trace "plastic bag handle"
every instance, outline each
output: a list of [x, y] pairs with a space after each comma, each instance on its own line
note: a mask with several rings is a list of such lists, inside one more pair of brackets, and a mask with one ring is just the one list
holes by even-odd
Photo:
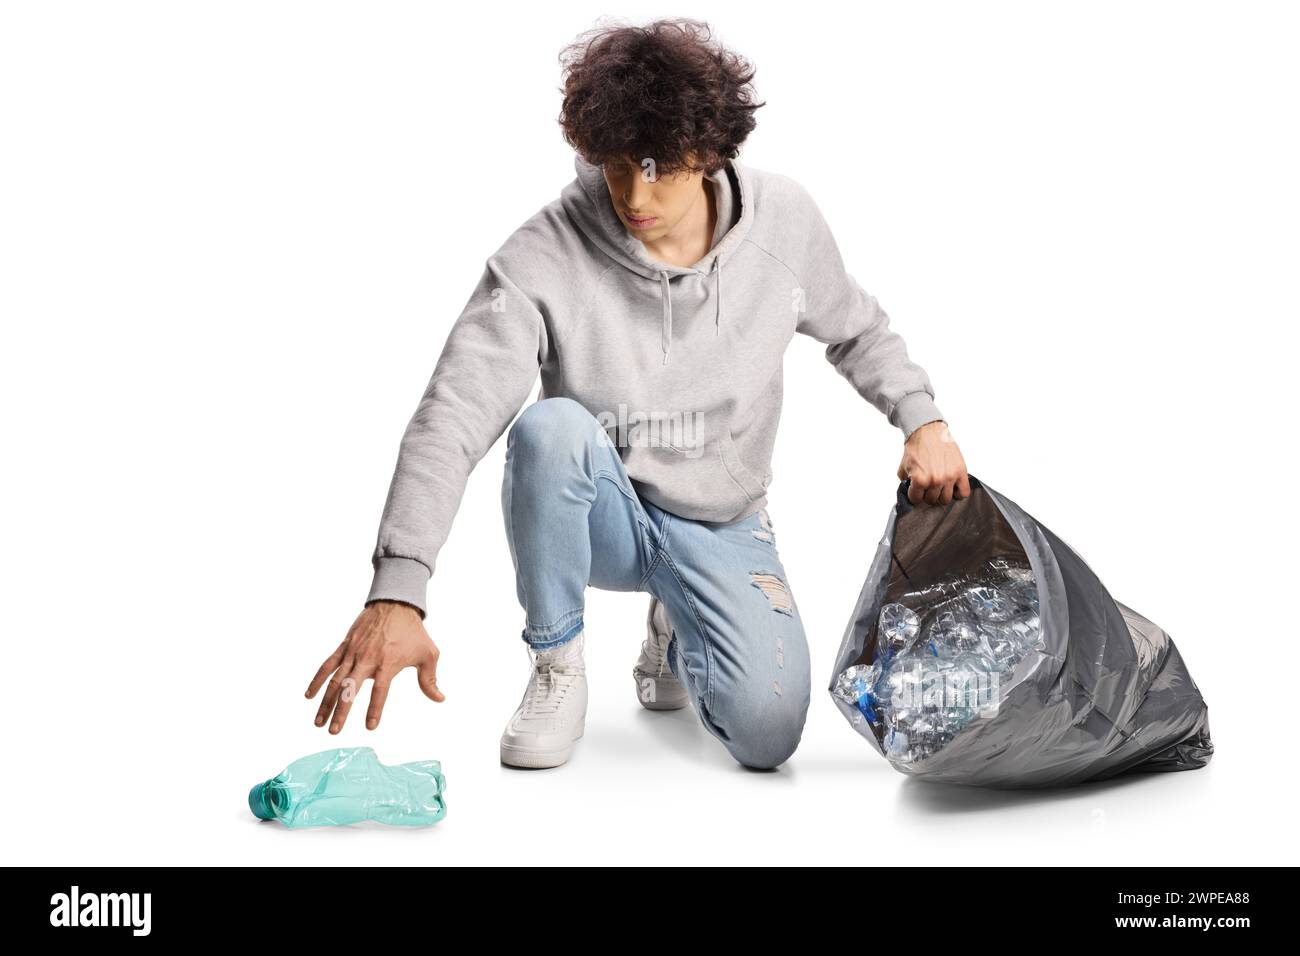
[[[915, 507], [908, 499], [907, 493], [910, 486], [911, 478], [901, 481], [898, 489], [896, 509], [899, 515], [906, 513]], [[972, 474], [968, 474], [968, 479], [972, 494], [979, 488], [982, 487], [982, 483]]]

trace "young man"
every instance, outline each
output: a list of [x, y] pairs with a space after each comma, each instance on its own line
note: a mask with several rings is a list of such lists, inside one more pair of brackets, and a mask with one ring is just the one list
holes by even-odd
[[797, 749], [810, 699], [809, 654], [799, 610], [778, 554], [767, 494], [781, 401], [783, 353], [797, 331], [825, 343], [830, 363], [904, 435], [898, 478], [910, 478], [913, 503], [945, 504], [970, 494], [965, 464], [934, 401], [933, 387], [878, 303], [849, 276], [827, 223], [807, 191], [789, 177], [741, 164], [737, 151], [755, 124], [746, 61], [713, 45], [703, 23], [675, 20], [598, 31], [571, 47], [561, 125], [575, 155], [576, 179], [517, 229], [493, 255], [451, 332], [404, 438], [374, 552], [374, 577], [364, 611], [309, 684], [309, 699], [332, 674], [315, 722], [340, 731], [353, 698], [341, 689], [374, 679], [366, 726], [376, 728], [390, 682], [405, 665], [418, 667], [420, 687], [437, 702], [437, 650], [424, 628], [426, 588], [472, 470], [524, 406], [539, 374], [543, 388], [509, 429], [501, 503], [533, 669], [527, 689], [501, 740], [501, 760], [516, 767], [550, 767], [565, 763], [584, 729], [587, 689], [582, 659], [586, 587], [649, 593], [648, 634], [634, 669], [638, 699], [652, 710], [693, 705], [705, 726], [744, 767], [776, 768]]

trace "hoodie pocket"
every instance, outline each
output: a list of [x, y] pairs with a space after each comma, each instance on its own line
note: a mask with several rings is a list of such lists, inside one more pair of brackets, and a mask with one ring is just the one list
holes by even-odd
[[765, 494], [767, 482], [759, 479], [741, 462], [729, 429], [719, 443], [718, 448], [720, 458], [730, 477], [744, 492], [750, 501], [754, 500]]
[[730, 521], [767, 489], [740, 460], [730, 434], [724, 431], [722, 435], [692, 448], [682, 448], [663, 440], [645, 442], [624, 448], [624, 463], [629, 475], [648, 499], [662, 509], [691, 520], [718, 522]]

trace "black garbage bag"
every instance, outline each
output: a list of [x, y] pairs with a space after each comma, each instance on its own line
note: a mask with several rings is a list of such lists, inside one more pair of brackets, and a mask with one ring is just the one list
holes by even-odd
[[1160, 627], [1112, 597], [1084, 561], [1062, 540], [1011, 501], [971, 475], [971, 496], [943, 505], [910, 505], [904, 480], [841, 645], [828, 690], [850, 723], [900, 772], [931, 780], [997, 788], [1060, 787], [1138, 771], [1188, 770], [1206, 766], [1213, 752], [1206, 704], [1172, 640]]

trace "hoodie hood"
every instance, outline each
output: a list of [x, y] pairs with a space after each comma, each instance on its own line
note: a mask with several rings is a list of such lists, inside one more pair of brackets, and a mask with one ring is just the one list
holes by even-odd
[[717, 200], [718, 222], [710, 251], [695, 266], [683, 267], [657, 261], [648, 254], [643, 243], [629, 232], [615, 210], [600, 166], [589, 163], [579, 154], [574, 153], [576, 178], [561, 191], [561, 204], [566, 213], [590, 240], [617, 264], [640, 276], [659, 283], [662, 307], [661, 345], [664, 365], [668, 362], [673, 336], [673, 319], [671, 277], [681, 275], [714, 275], [716, 284], [715, 305], [715, 335], [722, 321], [722, 268], [743, 242], [754, 220], [752, 180], [747, 169], [735, 159], [728, 159], [718, 171], [707, 178], [712, 182]]

